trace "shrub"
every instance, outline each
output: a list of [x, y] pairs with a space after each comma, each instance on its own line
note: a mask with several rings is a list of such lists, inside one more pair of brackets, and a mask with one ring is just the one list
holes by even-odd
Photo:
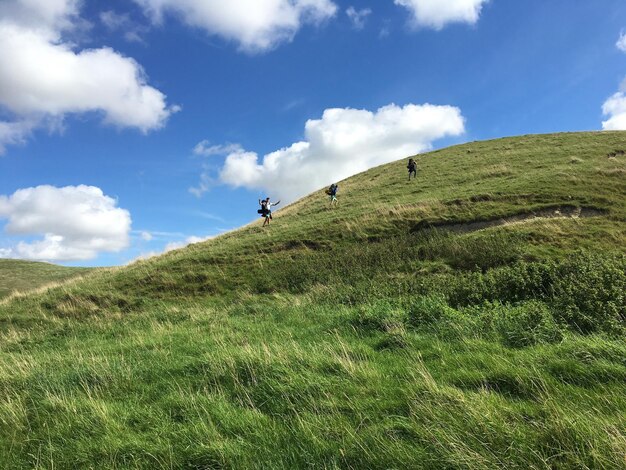
[[485, 301], [516, 302], [535, 298], [544, 299], [553, 282], [555, 268], [553, 264], [518, 262], [510, 266], [506, 266], [490, 270], [485, 273], [477, 272], [465, 273], [455, 276], [446, 283], [442, 283], [451, 305], [456, 306], [463, 306], [480, 304]]
[[370, 304], [362, 305], [357, 308], [350, 320], [353, 326], [359, 329], [369, 331], [377, 331], [390, 332], [402, 329], [404, 322], [404, 313], [389, 302], [383, 300]]
[[626, 326], [626, 257], [608, 257], [581, 253], [573, 256], [557, 268], [552, 288], [553, 304], [557, 317], [581, 333], [590, 333], [601, 331], [616, 333], [622, 332]]
[[420, 297], [409, 307], [408, 316], [409, 323], [413, 326], [417, 327], [433, 325], [443, 320], [446, 316], [450, 316], [454, 309], [449, 306], [443, 296], [434, 294], [435, 295], [424, 296]]
[[539, 301], [529, 301], [516, 306], [500, 305], [495, 309], [494, 324], [495, 329], [503, 344], [507, 346], [517, 348], [526, 347], [542, 343], [553, 343], [561, 341], [563, 337], [561, 329], [554, 319], [547, 305]]
[[434, 277], [425, 288], [425, 292], [435, 292], [445, 296], [450, 304], [456, 308], [482, 304], [486, 302], [515, 303], [531, 300], [540, 300], [548, 305], [557, 321], [566, 324], [578, 332], [583, 333], [604, 332], [614, 334], [623, 334], [626, 327], [626, 257], [622, 255], [592, 254], [582, 252], [573, 255], [561, 262], [539, 263], [518, 262], [512, 265], [493, 269], [485, 273], [477, 272], [463, 273], [459, 275], [442, 275]]
[[471, 335], [475, 330], [472, 317], [464, 314], [449, 306], [444, 297], [437, 295], [419, 297], [409, 308], [408, 313], [408, 320], [409, 324], [419, 330], [431, 332], [445, 338], [459, 338]]

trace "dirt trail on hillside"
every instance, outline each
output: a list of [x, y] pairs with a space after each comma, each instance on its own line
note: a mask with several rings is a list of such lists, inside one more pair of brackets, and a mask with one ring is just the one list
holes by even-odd
[[494, 227], [513, 225], [541, 220], [568, 219], [572, 219], [598, 217], [607, 215], [607, 211], [595, 208], [585, 207], [563, 206], [557, 206], [540, 209], [500, 218], [480, 221], [460, 223], [452, 222], [439, 222], [427, 223], [423, 221], [416, 225], [411, 231], [414, 232], [429, 228], [436, 228], [448, 230], [453, 232], [462, 233], [472, 232]]

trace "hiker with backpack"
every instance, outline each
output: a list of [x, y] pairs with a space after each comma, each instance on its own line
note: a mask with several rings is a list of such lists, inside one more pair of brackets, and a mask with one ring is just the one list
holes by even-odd
[[412, 173], [414, 177], [414, 179], [416, 179], [417, 171], [417, 165], [414, 159], [410, 157], [407, 166], [407, 167], [409, 174], [409, 182], [411, 178]]
[[336, 197], [338, 189], [338, 185], [333, 183], [326, 191], [326, 194], [329, 195], [330, 201], [330, 206], [334, 205], [332, 204], [337, 204], [337, 197]]
[[272, 217], [271, 207], [280, 204], [280, 200], [275, 203], [271, 203], [269, 197], [263, 200], [259, 199], [259, 204], [262, 208], [257, 211], [265, 219], [262, 226], [269, 225], [271, 220], [273, 220]]

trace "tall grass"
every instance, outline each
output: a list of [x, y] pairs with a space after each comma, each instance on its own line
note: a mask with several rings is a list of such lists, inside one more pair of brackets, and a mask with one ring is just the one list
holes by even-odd
[[[331, 211], [320, 203], [316, 193], [278, 213], [269, 231], [252, 225], [213, 240], [116, 270], [92, 273], [84, 279], [0, 303], [0, 468], [482, 468], [487, 469], [624, 468], [626, 451], [626, 257], [624, 162], [605, 155], [626, 146], [623, 132], [523, 137], [459, 146], [418, 157], [420, 178], [406, 185], [403, 161], [376, 168], [341, 183], [340, 207]], [[493, 227], [473, 224], [568, 206], [596, 209], [591, 218], [518, 219], [518, 223]]]

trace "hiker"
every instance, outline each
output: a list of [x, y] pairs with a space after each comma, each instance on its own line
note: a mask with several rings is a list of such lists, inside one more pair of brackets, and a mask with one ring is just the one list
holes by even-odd
[[262, 208], [257, 211], [265, 219], [262, 226], [269, 225], [271, 219], [272, 221], [272, 216], [271, 207], [280, 204], [280, 201], [271, 204], [269, 196], [263, 200], [259, 199], [259, 204]]
[[330, 201], [330, 205], [337, 204], [337, 197], [336, 197], [338, 189], [338, 185], [333, 183], [326, 191], [326, 194], [329, 195]]
[[417, 171], [417, 165], [413, 158], [409, 158], [408, 165], [407, 163], [407, 167], [409, 174], [409, 182], [411, 178], [411, 174], [413, 174], [414, 178], [415, 179], [416, 179]]

